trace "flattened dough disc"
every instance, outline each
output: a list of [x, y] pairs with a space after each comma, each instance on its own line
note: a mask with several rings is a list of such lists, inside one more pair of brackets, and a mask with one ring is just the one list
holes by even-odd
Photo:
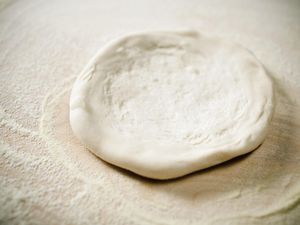
[[144, 176], [157, 179], [166, 179], [178, 177], [198, 170], [212, 166], [251, 151], [258, 147], [265, 138], [273, 109], [273, 91], [272, 84], [263, 67], [253, 54], [241, 46], [216, 38], [207, 37], [196, 32], [151, 32], [127, 36], [114, 41], [101, 50], [78, 77], [73, 87], [70, 100], [70, 122], [75, 135], [95, 154], [106, 161]]

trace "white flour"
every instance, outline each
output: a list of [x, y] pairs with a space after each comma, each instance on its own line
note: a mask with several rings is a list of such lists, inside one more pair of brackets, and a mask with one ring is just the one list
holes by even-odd
[[[299, 115], [300, 77], [299, 12], [300, 8], [299, 1], [205, 1], [164, 1], [128, 1], [124, 2], [74, 1], [6, 1], [0, 12], [0, 105], [1, 109], [0, 118], [1, 152], [0, 163], [0, 224], [188, 224], [267, 224], [298, 224], [300, 212], [299, 155], [300, 120]], [[108, 165], [89, 153], [73, 136], [69, 126], [68, 115], [68, 101], [71, 85], [77, 75], [90, 58], [106, 41], [125, 33], [144, 30], [177, 29], [190, 28], [202, 31], [238, 42], [253, 51], [268, 69], [274, 78], [277, 88], [277, 105], [271, 131], [262, 147], [250, 155], [202, 172], [170, 182], [156, 182], [138, 177]]]

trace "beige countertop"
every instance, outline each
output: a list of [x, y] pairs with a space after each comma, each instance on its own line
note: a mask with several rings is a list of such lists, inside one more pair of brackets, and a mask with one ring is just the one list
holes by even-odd
[[[33, 0], [5, 0], [0, 3], [0, 208], [0, 224], [195, 224], [300, 224], [300, 41], [300, 1], [294, 0], [216, 1], [137, 1], [55, 0], [51, 1]], [[276, 93], [276, 107], [269, 134], [265, 142], [254, 152], [214, 167], [172, 181], [155, 181], [141, 177], [107, 164], [94, 156], [77, 141], [70, 129], [68, 118], [68, 100], [73, 81], [89, 60], [108, 40], [130, 32], [150, 30], [170, 30], [175, 29], [192, 29], [239, 43], [252, 51], [265, 66], [274, 81]]]

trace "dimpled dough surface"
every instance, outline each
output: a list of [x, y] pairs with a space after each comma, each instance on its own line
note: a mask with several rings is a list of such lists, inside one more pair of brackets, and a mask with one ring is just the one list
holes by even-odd
[[265, 139], [273, 108], [273, 93], [272, 84], [263, 67], [250, 52], [238, 45], [226, 42], [219, 39], [206, 37], [199, 33], [190, 31], [188, 32], [156, 32], [132, 35], [116, 40], [98, 53], [96, 57], [92, 60], [75, 82], [70, 99], [70, 122], [75, 133], [90, 150], [103, 159], [114, 164], [150, 178], [165, 179], [178, 177], [197, 170], [211, 166], [255, 149]]

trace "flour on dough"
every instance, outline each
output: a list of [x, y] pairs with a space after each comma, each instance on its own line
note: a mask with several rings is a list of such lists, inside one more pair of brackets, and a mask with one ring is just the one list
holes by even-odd
[[196, 32], [153, 32], [130, 35], [114, 41], [100, 51], [91, 61], [77, 79], [73, 87], [70, 100], [70, 122], [75, 135], [95, 154], [106, 161], [144, 176], [157, 179], [168, 179], [178, 177], [205, 168], [212, 166], [251, 151], [258, 147], [266, 137], [267, 129], [273, 112], [273, 92], [272, 83], [263, 67], [253, 54], [241, 46], [216, 38], [208, 37]]

